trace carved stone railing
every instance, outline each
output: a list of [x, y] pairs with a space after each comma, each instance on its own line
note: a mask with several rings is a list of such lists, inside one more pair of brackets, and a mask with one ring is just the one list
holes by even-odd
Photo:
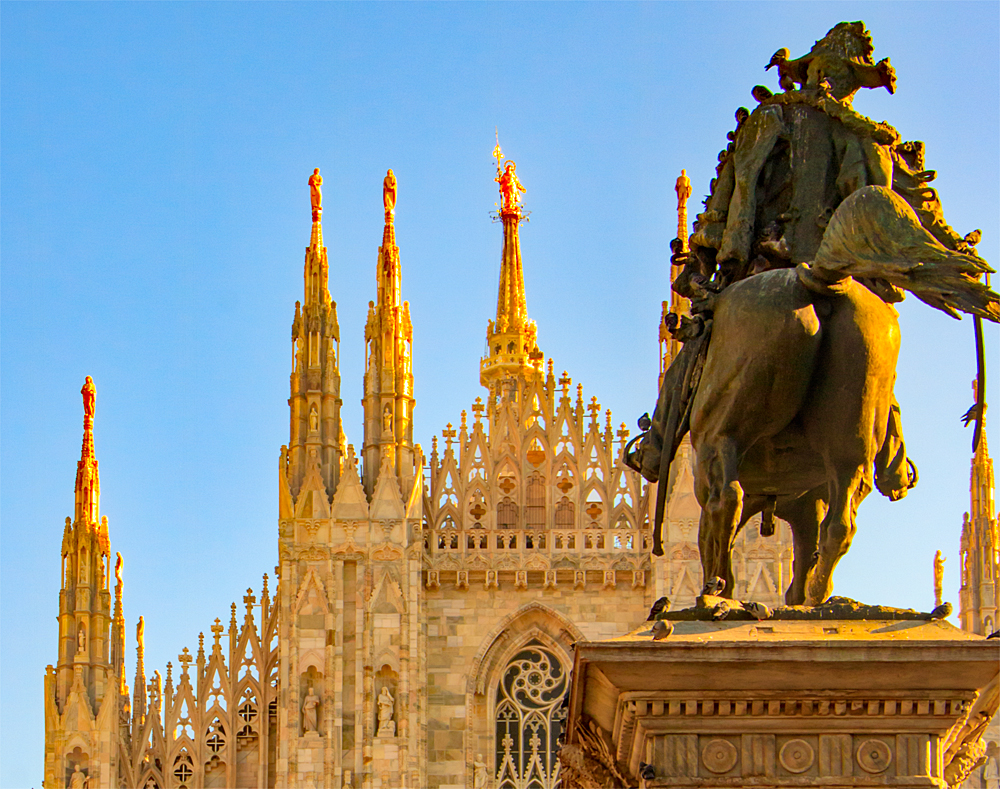
[[451, 556], [460, 560], [480, 555], [543, 554], [553, 556], [570, 553], [577, 554], [598, 553], [603, 554], [648, 555], [651, 545], [650, 531], [643, 529], [449, 529], [425, 532], [425, 549], [431, 557]]

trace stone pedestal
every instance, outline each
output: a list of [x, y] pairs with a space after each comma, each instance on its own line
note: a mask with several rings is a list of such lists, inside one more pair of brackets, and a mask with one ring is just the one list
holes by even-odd
[[321, 789], [327, 785], [324, 777], [324, 752], [325, 744], [324, 739], [317, 731], [310, 731], [301, 736], [298, 741], [297, 756], [297, 785], [307, 789]]
[[394, 736], [378, 735], [374, 740], [372, 765], [371, 769], [373, 789], [388, 789], [403, 786], [400, 746], [400, 740]]
[[563, 753], [563, 786], [726, 787], [947, 787], [946, 769], [983, 716], [995, 713], [1000, 644], [961, 631], [944, 621], [772, 621], [730, 622], [675, 621], [671, 636], [654, 642], [647, 626], [617, 640], [577, 643]]

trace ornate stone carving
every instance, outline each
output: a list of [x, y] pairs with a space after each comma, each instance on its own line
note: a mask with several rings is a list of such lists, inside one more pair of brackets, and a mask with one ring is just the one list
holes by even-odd
[[892, 752], [889, 746], [881, 740], [875, 739], [866, 739], [859, 745], [857, 752], [857, 761], [860, 767], [867, 772], [873, 774], [881, 773], [887, 770], [892, 759]]
[[724, 774], [733, 769], [738, 761], [739, 755], [737, 748], [728, 740], [718, 738], [710, 740], [704, 747], [701, 756], [702, 763], [707, 769], [716, 774]]
[[807, 771], [815, 763], [815, 751], [809, 743], [802, 739], [797, 738], [785, 742], [779, 750], [778, 759], [783, 768], [792, 773], [799, 774]]

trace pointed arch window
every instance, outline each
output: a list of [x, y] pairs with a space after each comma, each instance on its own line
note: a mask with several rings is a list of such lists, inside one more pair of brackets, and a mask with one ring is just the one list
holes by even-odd
[[526, 490], [526, 528], [539, 528], [546, 526], [546, 519], [545, 506], [546, 498], [544, 477], [536, 473], [527, 479]]
[[511, 498], [506, 497], [497, 504], [497, 529], [515, 529], [518, 525], [518, 517], [517, 506]]
[[495, 722], [496, 788], [501, 789], [556, 789], [559, 785], [558, 741], [562, 732], [566, 712], [561, 704], [569, 686], [567, 673], [558, 658], [538, 641], [532, 638], [507, 664], [497, 689]]
[[557, 505], [555, 513], [555, 526], [558, 528], [574, 528], [575, 524], [575, 508], [573, 502], [564, 496]]

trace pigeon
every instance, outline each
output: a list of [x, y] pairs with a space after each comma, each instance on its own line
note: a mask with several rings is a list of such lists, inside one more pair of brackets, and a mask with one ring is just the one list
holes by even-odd
[[639, 776], [645, 781], [652, 781], [655, 777], [655, 770], [652, 765], [644, 762], [639, 762]]
[[769, 619], [773, 616], [773, 613], [769, 607], [762, 603], [753, 601], [754, 602], [743, 602], [742, 607], [752, 616], [759, 621]]
[[652, 636], [654, 641], [662, 640], [670, 636], [673, 631], [674, 626], [673, 623], [668, 620], [657, 620], [653, 622], [652, 631]]
[[790, 55], [789, 49], [785, 48], [781, 48], [776, 51], [765, 68], [766, 71], [773, 67], [779, 67], [787, 61]]
[[660, 613], [668, 609], [670, 602], [666, 595], [656, 600], [653, 604], [649, 612], [649, 615], [646, 621], [654, 621]]
[[757, 85], [752, 88], [751, 93], [752, 97], [759, 103], [760, 103], [770, 98], [774, 95], [766, 86], [761, 85]]
[[791, 52], [786, 48], [780, 48], [773, 56], [765, 68], [766, 71], [773, 67], [777, 67], [779, 74], [779, 85], [783, 91], [787, 92], [795, 88], [795, 82], [791, 75], [787, 73], [785, 67]]
[[1000, 639], [1000, 630], [996, 630], [989, 634], [986, 638], [986, 640], [995, 639]]
[[713, 576], [707, 580], [702, 591], [702, 595], [713, 595], [718, 596], [723, 592], [726, 586], [726, 581], [718, 576]]
[[652, 424], [649, 414], [647, 412], [640, 416], [638, 422], [638, 426], [641, 431], [645, 432], [649, 430]]
[[722, 599], [712, 608], [712, 620], [717, 621], [727, 618], [733, 608], [729, 600]]
[[933, 609], [929, 616], [930, 620], [937, 620], [944, 619], [951, 615], [953, 608], [952, 604], [949, 602], [945, 602]]

